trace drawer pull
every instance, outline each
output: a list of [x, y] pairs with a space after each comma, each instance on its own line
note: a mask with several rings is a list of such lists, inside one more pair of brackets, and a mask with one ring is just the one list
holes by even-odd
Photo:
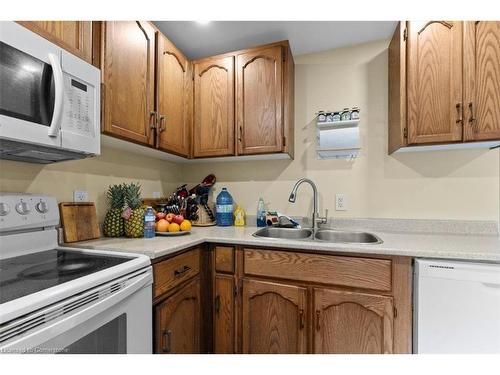
[[191, 270], [191, 267], [185, 265], [183, 267], [176, 270], [174, 270], [174, 277], [179, 277], [181, 276], [190, 270]]
[[316, 330], [319, 331], [320, 331], [321, 328], [320, 323], [320, 310], [316, 310]]
[[171, 351], [171, 337], [172, 331], [170, 330], [164, 330], [163, 333], [163, 340], [162, 351], [165, 353], [170, 353]]

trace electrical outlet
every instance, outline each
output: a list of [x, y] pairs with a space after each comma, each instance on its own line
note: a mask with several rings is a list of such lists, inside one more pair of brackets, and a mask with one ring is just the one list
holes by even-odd
[[89, 198], [88, 191], [79, 190], [75, 190], [73, 193], [73, 198], [74, 202], [88, 202]]
[[346, 211], [347, 209], [347, 205], [346, 198], [344, 194], [335, 194], [335, 210], [338, 211]]
[[159, 192], [153, 192], [152, 194], [152, 198], [156, 199], [161, 198], [161, 193]]

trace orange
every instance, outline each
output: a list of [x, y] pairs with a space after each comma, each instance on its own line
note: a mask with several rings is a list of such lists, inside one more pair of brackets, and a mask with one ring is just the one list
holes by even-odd
[[190, 231], [192, 226], [190, 221], [188, 220], [183, 220], [181, 224], [180, 225], [180, 230], [183, 231]]
[[167, 220], [163, 219], [160, 219], [156, 224], [156, 231], [161, 232], [167, 232], [169, 224]]
[[178, 224], [174, 223], [170, 223], [168, 226], [168, 231], [171, 232], [179, 232], [180, 230], [180, 226]]

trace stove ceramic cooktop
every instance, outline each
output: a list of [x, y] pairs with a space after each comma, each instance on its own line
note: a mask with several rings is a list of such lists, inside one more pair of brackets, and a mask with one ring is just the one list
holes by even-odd
[[0, 304], [65, 283], [126, 262], [135, 258], [131, 257], [104, 255], [84, 253], [83, 252], [54, 249], [0, 260]]

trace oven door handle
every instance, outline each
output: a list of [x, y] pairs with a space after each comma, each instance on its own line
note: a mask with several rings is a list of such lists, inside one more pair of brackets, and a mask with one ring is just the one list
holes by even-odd
[[64, 87], [63, 74], [61, 65], [60, 61], [60, 57], [50, 52], [48, 56], [53, 73], [55, 92], [54, 108], [53, 112], [52, 119], [48, 132], [49, 137], [57, 137], [60, 129], [62, 113], [63, 113], [64, 97]]

